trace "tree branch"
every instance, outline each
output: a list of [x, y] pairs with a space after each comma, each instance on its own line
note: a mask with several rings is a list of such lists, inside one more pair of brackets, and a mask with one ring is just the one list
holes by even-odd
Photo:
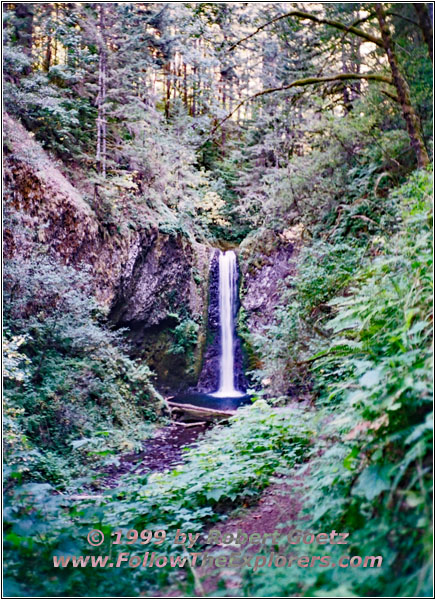
[[360, 18], [356, 20], [352, 23], [352, 26], [356, 27], [356, 26], [373, 19], [376, 18], [376, 14], [374, 13], [369, 13], [367, 16]]
[[[386, 15], [393, 16], [408, 22], [418, 27], [420, 27], [418, 23], [412, 19], [404, 15], [388, 10], [387, 9], [386, 14]], [[365, 17], [359, 19], [355, 21], [352, 25], [355, 26], [367, 21], [371, 20], [377, 17], [375, 13], [371, 13]]]
[[335, 81], [354, 80], [362, 80], [377, 81], [393, 85], [392, 81], [389, 77], [379, 74], [371, 74], [339, 73], [337, 74], [319, 77], [311, 77], [302, 79], [298, 79], [282, 87], [270, 88], [260, 91], [244, 99], [222, 120], [212, 129], [207, 141], [209, 140], [212, 135], [246, 103], [256, 98], [264, 95], [297, 87], [308, 85]]
[[387, 10], [389, 11], [386, 11], [386, 15], [393, 16], [408, 22], [419, 28], [419, 24], [415, 21], [412, 19], [408, 17], [392, 11]]
[[380, 47], [383, 47], [383, 43], [382, 39], [374, 36], [352, 25], [348, 26], [338, 21], [320, 18], [312, 14], [303, 11], [295, 10], [279, 16], [260, 26], [252, 33], [237, 42], [230, 47], [229, 51], [233, 51], [237, 46], [251, 38], [268, 26], [284, 18], [295, 17], [310, 20], [319, 24], [326, 24], [347, 33], [352, 33]]
[[397, 103], [399, 103], [400, 102], [398, 96], [397, 96], [393, 93], [389, 92], [388, 90], [382, 89], [381, 92], [382, 93], [389, 98]]

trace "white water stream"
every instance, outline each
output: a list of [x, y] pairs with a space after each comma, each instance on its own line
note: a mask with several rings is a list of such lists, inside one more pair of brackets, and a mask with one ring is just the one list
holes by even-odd
[[236, 397], [245, 395], [235, 388], [234, 384], [235, 374], [234, 370], [235, 354], [234, 318], [235, 318], [237, 295], [237, 265], [236, 256], [233, 251], [219, 252], [219, 307], [221, 348], [219, 390], [212, 395], [216, 397]]

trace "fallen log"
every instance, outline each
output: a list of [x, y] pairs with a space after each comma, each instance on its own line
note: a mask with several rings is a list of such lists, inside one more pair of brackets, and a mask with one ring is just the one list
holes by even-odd
[[173, 421], [174, 425], [183, 426], [181, 427], [188, 428], [197, 427], [202, 426], [208, 424], [204, 421], [196, 421], [189, 423], [180, 422], [176, 421]]
[[202, 421], [207, 422], [220, 420], [219, 421], [226, 420], [236, 414], [236, 410], [220, 410], [197, 406], [186, 403], [179, 403], [167, 401], [173, 415], [177, 415], [177, 421], [181, 418], [192, 421]]

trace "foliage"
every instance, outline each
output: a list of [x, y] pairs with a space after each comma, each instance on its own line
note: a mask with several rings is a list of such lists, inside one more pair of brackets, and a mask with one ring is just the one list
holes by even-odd
[[[268, 483], [272, 475], [278, 469], [288, 467], [304, 456], [311, 433], [307, 417], [300, 411], [292, 408], [292, 426], [290, 410], [274, 411], [259, 399], [253, 406], [241, 409], [228, 426], [213, 428], [197, 446], [185, 452], [183, 464], [170, 471], [142, 476], [127, 476], [119, 487], [101, 501], [68, 501], [53, 495], [50, 486], [42, 484], [28, 484], [14, 488], [7, 496], [6, 527], [7, 566], [9, 577], [8, 590], [20, 589], [33, 594], [78, 596], [96, 594], [100, 596], [137, 595], [145, 586], [152, 589], [165, 584], [174, 573], [172, 569], [91, 569], [54, 569], [52, 555], [78, 555], [93, 554], [92, 549], [84, 544], [87, 533], [97, 527], [109, 538], [111, 530], [123, 530], [123, 535], [130, 529], [167, 529], [168, 539], [158, 550], [163, 553], [182, 554], [181, 548], [172, 543], [177, 529], [194, 532], [202, 531], [204, 523], [222, 518], [224, 510], [243, 501], [252, 501]], [[117, 547], [120, 552], [140, 549], [122, 544]], [[98, 547], [98, 553], [109, 551], [109, 545]]]
[[[68, 461], [79, 472], [84, 471], [79, 463], [91, 465], [101, 455], [114, 452], [114, 448], [132, 450], [142, 437], [148, 437], [149, 431], [143, 422], [155, 419], [162, 400], [150, 383], [151, 373], [147, 366], [135, 362], [128, 357], [120, 344], [120, 337], [103, 324], [103, 311], [93, 298], [86, 269], [78, 270], [57, 264], [50, 258], [41, 256], [35, 261], [11, 260], [5, 266], [6, 369], [5, 374], [5, 394], [7, 405], [8, 429], [6, 462], [8, 466], [8, 478], [56, 481], [62, 469], [67, 467]], [[71, 443], [78, 438], [93, 438], [100, 431], [97, 447], [91, 448], [91, 444], [71, 454]], [[70, 480], [61, 476], [64, 485]]]
[[[68, 496], [101, 488], [104, 469], [119, 462], [118, 453], [138, 449], [166, 408], [147, 365], [130, 357], [131, 350], [107, 324], [107, 311], [96, 302], [88, 266], [80, 264], [60, 265], [49, 257], [58, 241], [20, 248], [21, 232], [13, 219], [5, 231], [16, 243], [5, 266], [5, 458], [7, 591], [12, 595], [89, 596], [152, 595], [170, 582], [180, 586], [181, 576], [167, 569], [53, 569], [52, 554], [87, 554], [86, 533], [97, 526], [108, 537], [112, 528], [188, 529], [194, 532], [257, 498], [277, 472], [287, 475], [294, 466], [306, 485], [304, 528], [350, 530], [354, 554], [383, 554], [385, 567], [376, 572], [312, 568], [303, 577], [297, 568], [246, 573], [241, 592], [246, 595], [320, 596], [430, 595], [430, 522], [431, 260], [430, 171], [416, 171], [416, 140], [424, 155], [432, 150], [432, 64], [417, 6], [426, 13], [427, 4], [386, 3], [387, 31], [397, 56], [393, 85], [364, 79], [325, 81], [291, 87], [293, 81], [311, 76], [386, 74], [391, 68], [383, 42], [367, 43], [349, 27], [354, 23], [367, 35], [380, 36], [372, 3], [307, 3], [304, 20], [284, 3], [6, 3], [4, 18], [5, 107], [52, 156], [47, 157], [6, 137], [8, 201], [21, 203], [21, 190], [15, 188], [14, 163], [24, 163], [31, 173], [55, 164], [93, 209], [99, 235], [110, 244], [129, 244], [131, 231], [180, 239], [196, 252], [197, 242], [225, 248], [241, 242], [249, 275], [280, 251], [288, 227], [299, 226], [306, 245], [296, 258], [298, 275], [283, 279], [268, 326], [253, 332], [250, 310], [240, 311], [239, 322], [252, 379], [261, 395], [275, 405], [274, 410], [262, 401], [239, 411], [228, 427], [217, 427], [185, 454], [181, 465], [171, 471], [124, 478], [101, 498], [79, 501]], [[169, 316], [157, 360], [189, 363], [196, 352], [200, 320], [187, 309]], [[278, 405], [311, 392], [315, 406], [304, 409]], [[25, 215], [41, 232], [55, 216], [38, 213]], [[200, 274], [192, 272], [195, 284], [204, 285]], [[410, 103], [403, 95], [410, 87]]]
[[72, 150], [74, 146], [74, 136], [80, 125], [79, 117], [88, 112], [93, 114], [93, 108], [82, 102], [73, 103], [62, 96], [57, 88], [46, 74], [38, 73], [22, 76], [22, 70], [31, 64], [29, 57], [15, 49], [6, 47], [5, 65], [6, 71], [5, 94], [5, 107], [10, 114], [21, 119], [29, 129], [36, 132], [37, 139], [46, 147], [57, 150], [60, 154], [65, 156], [65, 149]]
[[322, 433], [315, 448], [309, 470], [303, 467], [300, 472], [306, 479], [305, 512], [309, 520], [299, 525], [306, 530], [321, 531], [350, 531], [351, 545], [346, 551], [351, 555], [382, 555], [384, 567], [368, 576], [363, 569], [331, 570], [312, 568], [310, 579], [303, 581], [295, 568], [280, 574], [247, 576], [246, 595], [261, 595], [265, 592], [311, 595], [315, 594], [417, 596], [431, 596], [431, 503], [432, 491], [431, 462], [433, 423], [432, 402], [432, 228], [431, 207], [432, 177], [430, 172], [420, 171], [391, 195], [400, 205], [403, 215], [399, 231], [394, 237], [376, 240], [373, 249], [373, 258], [353, 275], [353, 283], [345, 295], [330, 300], [328, 304], [334, 312], [334, 319], [325, 317], [323, 326], [331, 332], [330, 339], [315, 357], [313, 372], [319, 396], [318, 404], [325, 407], [319, 415]]
[[362, 261], [365, 248], [349, 241], [343, 241], [337, 245], [319, 240], [301, 252], [298, 279], [290, 278], [283, 286], [281, 304], [275, 309], [273, 323], [266, 325], [258, 332], [244, 335], [258, 358], [257, 366], [250, 374], [258, 383], [269, 379], [268, 394], [273, 397], [287, 390], [291, 383], [304, 382], [307, 377], [304, 362], [317, 348], [327, 334], [324, 328], [325, 315], [331, 311], [327, 303], [337, 291], [346, 287], [354, 278], [356, 269]]
[[193, 319], [184, 319], [174, 329], [172, 333], [174, 337], [174, 345], [172, 351], [173, 354], [186, 354], [192, 357], [192, 354], [197, 344], [199, 325]]

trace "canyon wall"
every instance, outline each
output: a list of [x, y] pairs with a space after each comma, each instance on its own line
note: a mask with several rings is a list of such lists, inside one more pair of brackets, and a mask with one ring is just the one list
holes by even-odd
[[49, 255], [60, 263], [89, 271], [95, 295], [99, 302], [107, 307], [109, 317], [114, 326], [127, 328], [126, 334], [131, 343], [131, 351], [134, 356], [143, 357], [156, 374], [156, 386], [164, 392], [178, 391], [195, 384], [201, 370], [203, 349], [206, 335], [208, 283], [211, 249], [207, 244], [199, 243], [189, 235], [161, 232], [155, 218], [135, 227], [122, 229], [106, 225], [97, 215], [96, 207], [91, 205], [65, 175], [63, 165], [53, 160], [18, 122], [5, 114], [4, 121], [5, 167], [5, 258], [19, 257], [23, 260], [38, 260], [39, 254]]
[[[281, 308], [285, 308], [282, 292], [286, 286], [292, 286], [296, 273], [298, 254], [303, 242], [301, 226], [296, 226], [280, 232], [267, 231], [247, 237], [242, 243], [239, 249], [239, 260], [241, 276], [240, 293], [241, 308], [239, 316], [239, 334], [243, 342], [244, 367], [252, 386], [260, 387], [258, 383], [250, 379], [249, 371], [262, 369], [262, 351], [257, 351], [254, 338], [262, 340], [266, 328], [271, 327], [277, 322], [276, 311]], [[261, 387], [268, 396], [294, 395], [292, 384], [278, 372], [274, 381], [263, 380]]]

